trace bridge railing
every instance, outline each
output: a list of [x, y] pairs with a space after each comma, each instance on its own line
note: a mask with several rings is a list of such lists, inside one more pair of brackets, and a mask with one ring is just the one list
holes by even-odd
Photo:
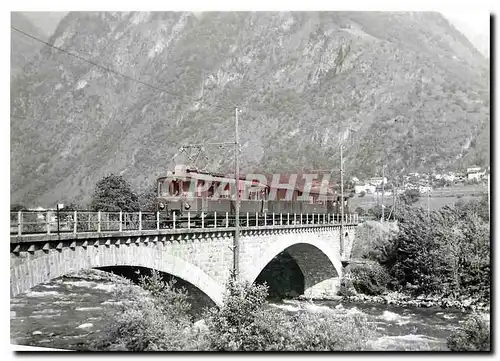
[[[171, 229], [214, 228], [227, 228], [236, 226], [236, 217], [228, 213], [202, 213], [188, 212], [180, 216], [175, 214], [171, 215], [166, 212], [101, 212], [79, 211], [21, 211], [10, 213], [10, 235], [49, 234], [99, 232], [116, 232], [150, 230]], [[314, 214], [304, 213], [300, 214], [284, 213], [246, 213], [240, 213], [239, 222], [240, 227], [261, 227], [295, 225], [332, 225], [341, 223], [340, 214]], [[344, 224], [359, 223], [358, 214], [344, 214]]]

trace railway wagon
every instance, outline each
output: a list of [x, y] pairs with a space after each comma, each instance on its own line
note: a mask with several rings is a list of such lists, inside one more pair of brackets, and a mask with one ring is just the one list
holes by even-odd
[[[177, 166], [174, 171], [158, 178], [158, 184], [156, 204], [159, 211], [167, 213], [167, 218], [175, 217], [180, 220], [190, 218], [193, 222], [202, 217], [211, 219], [216, 213], [221, 220], [226, 214], [234, 218], [235, 213], [235, 199], [233, 191], [235, 180], [222, 174], [200, 172], [195, 169], [182, 166]], [[280, 184], [275, 186], [256, 180], [239, 179], [237, 183], [240, 201], [240, 215], [248, 213], [253, 215], [267, 213], [311, 214], [340, 213], [341, 201], [339, 195], [335, 195], [329, 187], [325, 196], [321, 197], [321, 187], [317, 185], [311, 186], [307, 191], [305, 185], [293, 186], [286, 184]], [[344, 210], [347, 214], [349, 210], [348, 202], [349, 197], [344, 196]], [[308, 197], [304, 199], [304, 192]]]

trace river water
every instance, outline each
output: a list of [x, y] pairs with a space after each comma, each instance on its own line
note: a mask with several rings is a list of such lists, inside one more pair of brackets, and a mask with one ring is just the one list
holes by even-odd
[[[77, 350], [85, 350], [90, 342], [97, 339], [102, 331], [111, 320], [118, 305], [128, 300], [119, 298], [115, 292], [119, 287], [127, 286], [127, 281], [119, 277], [100, 271], [93, 270], [59, 278], [35, 287], [28, 292], [11, 299], [11, 343], [15, 344]], [[462, 312], [428, 308], [396, 307], [381, 305], [343, 303], [339, 301], [319, 301], [314, 303], [306, 301], [285, 300], [281, 302], [270, 302], [269, 307], [279, 308], [287, 312], [320, 312], [333, 309], [337, 312], [365, 314], [368, 319], [376, 324], [377, 334], [370, 342], [370, 350], [446, 350], [446, 339], [450, 334], [464, 319], [466, 314]]]

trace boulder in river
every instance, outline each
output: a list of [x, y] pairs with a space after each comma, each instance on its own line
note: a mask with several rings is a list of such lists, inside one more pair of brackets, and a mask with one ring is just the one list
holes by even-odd
[[88, 328], [93, 327], [93, 324], [91, 323], [85, 323], [80, 325], [76, 328], [80, 328], [80, 329], [84, 328]]

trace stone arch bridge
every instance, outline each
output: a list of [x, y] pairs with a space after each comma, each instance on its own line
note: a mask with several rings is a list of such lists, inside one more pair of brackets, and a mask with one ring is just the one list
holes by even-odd
[[[232, 247], [235, 228], [226, 226], [190, 228], [81, 232], [68, 232], [56, 234], [50, 232], [50, 227], [45, 234], [11, 235], [11, 297], [24, 293], [36, 285], [71, 272], [83, 269], [118, 266], [145, 267], [167, 273], [190, 283], [203, 292], [217, 304], [222, 302], [224, 287], [233, 265], [233, 254]], [[343, 272], [342, 261], [348, 260], [355, 235], [357, 217], [349, 217], [343, 226], [344, 238], [343, 253], [340, 252], [340, 223], [332, 217], [327, 219], [318, 217], [317, 223], [290, 222], [240, 227], [239, 250], [238, 254], [241, 279], [254, 282], [265, 267], [276, 256], [284, 251], [288, 252], [297, 263], [304, 277], [304, 296], [312, 298], [326, 298], [335, 295]]]

